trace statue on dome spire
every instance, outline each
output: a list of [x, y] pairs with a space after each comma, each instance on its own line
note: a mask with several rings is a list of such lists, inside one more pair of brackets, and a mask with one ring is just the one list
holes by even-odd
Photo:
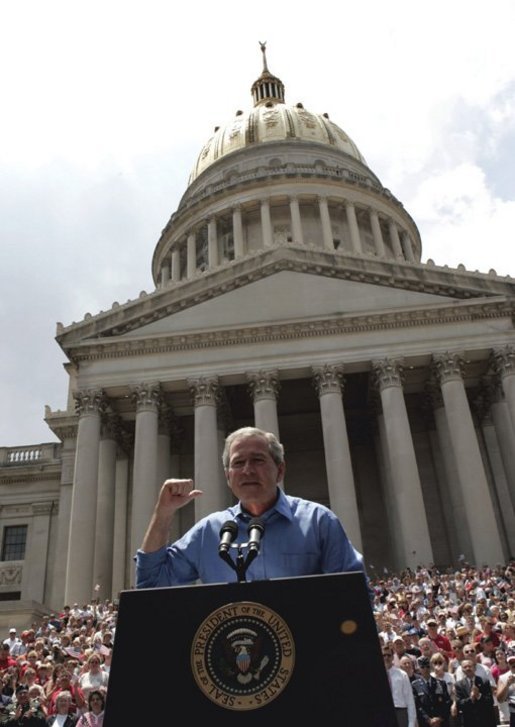
[[266, 52], [266, 41], [263, 42], [259, 41], [259, 43], [263, 57], [263, 72], [269, 72], [268, 65], [267, 67]]
[[284, 86], [280, 80], [270, 72], [267, 65], [266, 52], [266, 42], [259, 41], [259, 43], [263, 57], [263, 69], [261, 75], [253, 85], [251, 91], [254, 101], [254, 106], [265, 105], [269, 106], [275, 103], [284, 103]]

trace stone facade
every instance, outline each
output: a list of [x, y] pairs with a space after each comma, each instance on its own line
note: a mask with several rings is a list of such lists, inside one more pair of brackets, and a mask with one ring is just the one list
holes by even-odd
[[288, 455], [284, 490], [327, 504], [338, 514], [355, 545], [362, 549], [370, 572], [429, 564], [457, 564], [461, 556], [476, 564], [503, 562], [515, 553], [515, 331], [515, 283], [511, 278], [421, 263], [422, 245], [415, 222], [367, 166], [354, 143], [326, 119], [284, 103], [282, 84], [267, 72], [253, 86], [256, 113], [247, 113], [230, 144], [232, 123], [218, 131], [191, 175], [189, 187], [158, 241], [152, 263], [155, 291], [66, 327], [58, 324], [57, 341], [69, 359], [70, 401], [67, 411], [47, 411], [45, 419], [62, 444], [22, 450], [0, 450], [0, 530], [15, 522], [29, 526], [25, 560], [0, 562], [0, 592], [6, 609], [30, 601], [56, 609], [66, 602], [112, 597], [133, 583], [132, 557], [143, 536], [161, 482], [168, 476], [191, 477], [205, 494], [180, 513], [172, 538], [208, 512], [226, 507], [230, 499], [220, 460], [224, 436], [235, 427], [254, 424], [278, 433]]

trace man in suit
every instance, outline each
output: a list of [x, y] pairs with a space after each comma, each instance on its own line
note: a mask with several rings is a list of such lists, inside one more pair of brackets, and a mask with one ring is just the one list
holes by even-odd
[[483, 679], [475, 674], [475, 662], [470, 659], [463, 659], [461, 666], [465, 677], [456, 682], [455, 689], [458, 709], [461, 717], [463, 727], [496, 727], [496, 723], [492, 690], [489, 682]]
[[417, 661], [420, 676], [412, 681], [412, 686], [415, 702], [418, 723], [419, 727], [449, 727], [449, 720], [451, 708], [451, 699], [445, 681], [430, 675], [430, 659], [426, 656], [420, 656]]

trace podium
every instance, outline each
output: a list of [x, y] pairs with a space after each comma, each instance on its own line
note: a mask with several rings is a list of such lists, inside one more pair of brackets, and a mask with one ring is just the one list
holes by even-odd
[[266, 719], [297, 720], [303, 724], [315, 719], [325, 727], [396, 727], [395, 713], [365, 580], [361, 572], [344, 573], [255, 581], [122, 591], [109, 682], [104, 727], [118, 727], [138, 721], [148, 725], [170, 724], [185, 715], [189, 723], [223, 727], [234, 725], [263, 725]]

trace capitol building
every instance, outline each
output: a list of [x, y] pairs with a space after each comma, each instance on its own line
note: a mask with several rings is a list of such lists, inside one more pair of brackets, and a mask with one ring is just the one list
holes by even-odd
[[269, 70], [265, 48], [262, 44], [262, 72], [252, 86], [249, 107], [238, 110], [202, 145], [180, 203], [165, 224], [150, 261], [155, 289], [70, 325], [58, 325], [56, 339], [66, 357], [69, 386], [66, 410], [45, 409], [45, 421], [59, 442], [20, 447], [0, 447], [0, 626], [22, 625], [61, 605], [115, 597], [134, 583], [133, 555], [142, 541], [161, 483], [168, 477], [192, 477], [205, 494], [180, 511], [169, 538], [174, 539], [200, 518], [231, 503], [220, 459], [224, 438], [232, 429], [251, 424], [277, 433], [286, 450], [285, 492], [324, 503], [338, 515], [354, 545], [363, 552], [369, 575], [421, 565], [498, 564], [515, 555], [515, 279], [422, 261], [423, 244], [415, 220], [372, 170], [354, 140], [328, 115], [289, 102], [283, 82]]

